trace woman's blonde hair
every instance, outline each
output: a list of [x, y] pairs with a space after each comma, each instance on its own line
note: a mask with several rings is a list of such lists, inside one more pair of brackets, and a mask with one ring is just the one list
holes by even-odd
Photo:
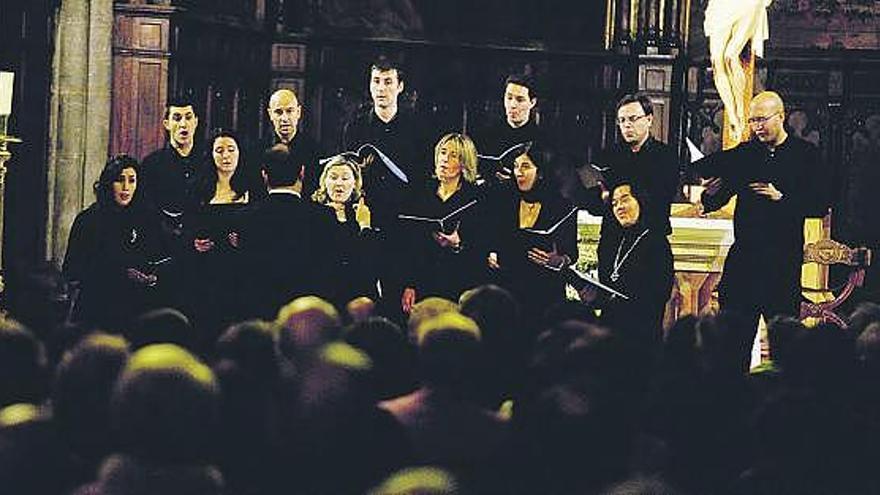
[[331, 157], [325, 165], [319, 179], [319, 186], [312, 195], [312, 200], [318, 203], [325, 204], [329, 200], [329, 196], [326, 191], [326, 182], [330, 169], [337, 166], [345, 166], [352, 170], [355, 180], [355, 184], [350, 201], [358, 201], [362, 195], [363, 180], [359, 164], [351, 158], [343, 154]]
[[462, 175], [465, 181], [469, 183], [474, 183], [477, 176], [477, 164], [478, 160], [476, 147], [473, 142], [467, 135], [459, 133], [450, 133], [445, 135], [440, 139], [435, 147], [434, 153], [435, 165], [439, 158], [440, 150], [444, 145], [449, 144], [453, 150], [457, 151], [462, 167]]

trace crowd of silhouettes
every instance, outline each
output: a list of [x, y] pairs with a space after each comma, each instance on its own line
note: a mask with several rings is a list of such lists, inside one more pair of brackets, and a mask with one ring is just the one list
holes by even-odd
[[[32, 277], [13, 277], [7, 295], [8, 316], [0, 320], [0, 492], [20, 495], [409, 494], [866, 494], [880, 491], [880, 475], [872, 465], [880, 448], [880, 304], [863, 303], [854, 310], [845, 329], [824, 324], [809, 329], [795, 319], [775, 318], [769, 324], [771, 364], [744, 374], [735, 340], [742, 319], [731, 313], [682, 318], [667, 330], [659, 356], [648, 358], [577, 302], [556, 305], [538, 318], [522, 318], [525, 308], [501, 287], [483, 286], [465, 292], [458, 302], [432, 297], [415, 304], [406, 329], [356, 303], [342, 309], [314, 296], [300, 297], [279, 308], [275, 321], [250, 320], [231, 325], [209, 346], [184, 314], [169, 308], [143, 314], [127, 328], [90, 328], [64, 324], [64, 289], [48, 267]], [[522, 328], [522, 321], [540, 320], [537, 329]]]

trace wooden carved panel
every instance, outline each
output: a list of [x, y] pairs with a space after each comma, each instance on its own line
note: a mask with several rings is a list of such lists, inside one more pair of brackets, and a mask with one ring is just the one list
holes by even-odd
[[114, 68], [113, 89], [113, 112], [111, 130], [111, 154], [126, 153], [140, 159], [150, 152], [162, 146], [164, 142], [164, 133], [161, 123], [166, 99], [168, 62], [161, 59], [128, 57], [116, 57]]
[[167, 30], [167, 22], [159, 21], [149, 21], [145, 20], [138, 23], [138, 48], [151, 49], [158, 50], [167, 48], [167, 36], [163, 35], [163, 30]]
[[169, 37], [170, 21], [166, 18], [154, 18], [119, 14], [116, 19], [114, 29], [114, 47], [117, 51], [122, 50], [141, 50], [166, 52], [169, 48]]
[[296, 44], [275, 44], [272, 48], [272, 70], [284, 72], [302, 72], [305, 70], [306, 62], [305, 56], [306, 50], [304, 45]]

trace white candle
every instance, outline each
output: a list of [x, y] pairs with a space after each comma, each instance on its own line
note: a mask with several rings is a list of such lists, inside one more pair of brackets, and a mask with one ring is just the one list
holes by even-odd
[[14, 73], [12, 72], [0, 72], [0, 115], [11, 115], [13, 91]]

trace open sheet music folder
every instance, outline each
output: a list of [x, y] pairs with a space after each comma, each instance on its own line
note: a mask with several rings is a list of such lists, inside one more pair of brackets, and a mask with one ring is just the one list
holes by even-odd
[[460, 222], [459, 216], [464, 212], [478, 203], [478, 200], [474, 199], [462, 206], [452, 211], [446, 215], [440, 218], [403, 214], [398, 215], [398, 219], [429, 224], [436, 224], [438, 230], [448, 234], [454, 232], [458, 227]]
[[619, 298], [630, 301], [630, 297], [610, 287], [588, 273], [580, 272], [572, 266], [565, 270], [566, 281], [579, 290], [588, 285], [600, 291], [610, 298]]
[[513, 175], [513, 163], [516, 158], [523, 154], [527, 153], [531, 148], [533, 143], [530, 141], [516, 144], [503, 151], [500, 155], [494, 156], [495, 155], [478, 154], [479, 166], [479, 171], [484, 178], [489, 175], [499, 172], [509, 175]]
[[383, 165], [398, 179], [404, 183], [409, 183], [409, 178], [399, 165], [390, 158], [376, 146], [370, 143], [365, 143], [356, 150], [343, 152], [333, 156], [322, 158], [318, 161], [322, 167], [336, 156], [344, 156], [357, 162], [363, 167], [368, 156], [372, 155], [376, 156]]

